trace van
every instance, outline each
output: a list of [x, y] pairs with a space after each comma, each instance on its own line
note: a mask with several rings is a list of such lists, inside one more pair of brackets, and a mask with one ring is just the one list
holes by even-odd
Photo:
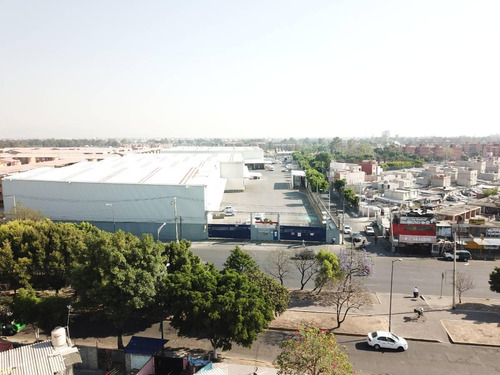
[[[461, 261], [468, 262], [468, 260], [472, 258], [470, 252], [465, 250], [457, 250], [456, 253], [456, 259], [457, 261]], [[452, 251], [450, 252], [445, 252], [443, 256], [444, 260], [451, 261], [453, 260], [453, 253]]]

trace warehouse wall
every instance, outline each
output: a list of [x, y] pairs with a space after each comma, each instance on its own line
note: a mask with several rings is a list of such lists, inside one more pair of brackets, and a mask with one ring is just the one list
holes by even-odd
[[[154, 185], [65, 182], [17, 180], [4, 179], [3, 183], [4, 195], [16, 195], [16, 204], [40, 211], [46, 216], [53, 220], [66, 221], [79, 221], [112, 222], [114, 217], [115, 222], [152, 223], [162, 223], [174, 220], [174, 207], [171, 200], [176, 196], [177, 214], [183, 217], [186, 223], [205, 224], [205, 186], [200, 186]], [[14, 199], [5, 201], [6, 210], [12, 209]]]

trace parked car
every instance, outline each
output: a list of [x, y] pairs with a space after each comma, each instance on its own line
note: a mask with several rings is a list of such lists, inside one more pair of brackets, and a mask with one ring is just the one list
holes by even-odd
[[408, 345], [407, 341], [403, 338], [395, 335], [387, 331], [375, 331], [367, 335], [367, 341], [368, 345], [372, 346], [377, 350], [381, 348], [393, 349], [395, 350], [404, 351], [408, 349]]
[[296, 254], [295, 258], [298, 259], [314, 259], [316, 256], [314, 250], [310, 249], [305, 249]]
[[[461, 261], [468, 262], [469, 259], [471, 259], [471, 254], [469, 251], [463, 250], [457, 250], [456, 253], [456, 260]], [[443, 259], [447, 261], [452, 261], [453, 259], [453, 252], [445, 252], [443, 255]]]
[[344, 225], [344, 234], [351, 234], [352, 232], [352, 228], [348, 225]]
[[365, 232], [367, 236], [374, 236], [375, 234], [374, 228], [370, 226], [368, 226], [365, 228]]
[[232, 206], [226, 206], [223, 211], [223, 213], [227, 216], [234, 216], [236, 212], [236, 209]]
[[263, 213], [258, 213], [254, 214], [254, 221], [259, 221], [257, 222], [264, 221], [265, 217], [265, 214]]
[[356, 243], [357, 242], [361, 242], [361, 237], [360, 233], [353, 233], [352, 236], [352, 242]]
[[12, 336], [14, 335], [21, 330], [26, 326], [26, 324], [21, 322], [17, 322], [13, 320], [11, 315], [10, 313], [8, 314], [1, 314], [0, 317], [0, 335], [8, 336]]

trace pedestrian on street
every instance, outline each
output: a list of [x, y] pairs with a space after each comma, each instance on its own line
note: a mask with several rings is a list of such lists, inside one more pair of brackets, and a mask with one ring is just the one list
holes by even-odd
[[335, 238], [332, 238], [332, 243], [334, 246], [336, 241]]
[[375, 234], [374, 241], [375, 239], [375, 244], [377, 244], [378, 240], [378, 236], [376, 235]]
[[413, 290], [413, 294], [414, 298], [418, 298], [419, 294], [419, 291], [417, 287], [415, 285], [415, 288]]

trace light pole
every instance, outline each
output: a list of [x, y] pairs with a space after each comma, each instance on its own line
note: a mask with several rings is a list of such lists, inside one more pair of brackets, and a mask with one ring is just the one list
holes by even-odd
[[67, 321], [67, 326], [68, 338], [70, 338], [70, 331], [69, 327], [70, 323], [70, 315], [72, 307], [71, 305], [67, 305], [68, 312]]
[[456, 255], [457, 245], [456, 240], [457, 232], [455, 231], [454, 241], [453, 256], [453, 285], [452, 304], [452, 309], [456, 309]]
[[171, 206], [172, 204], [174, 207], [174, 212], [175, 224], [175, 228], [176, 242], [179, 243], [178, 233], [177, 220], [177, 208], [176, 197], [174, 197], [171, 202]]
[[392, 303], [393, 285], [393, 279], [394, 263], [402, 260], [403, 259], [399, 258], [392, 261], [391, 273], [390, 292], [390, 296], [389, 315], [389, 332], [391, 331], [391, 327], [392, 309]]
[[159, 242], [159, 237], [161, 229], [167, 224], [165, 222], [158, 228], [157, 233], [157, 239]]
[[115, 233], [116, 231], [116, 227], [115, 212], [114, 207], [112, 203], [106, 203], [106, 206], [111, 207], [113, 216], [113, 227]]

